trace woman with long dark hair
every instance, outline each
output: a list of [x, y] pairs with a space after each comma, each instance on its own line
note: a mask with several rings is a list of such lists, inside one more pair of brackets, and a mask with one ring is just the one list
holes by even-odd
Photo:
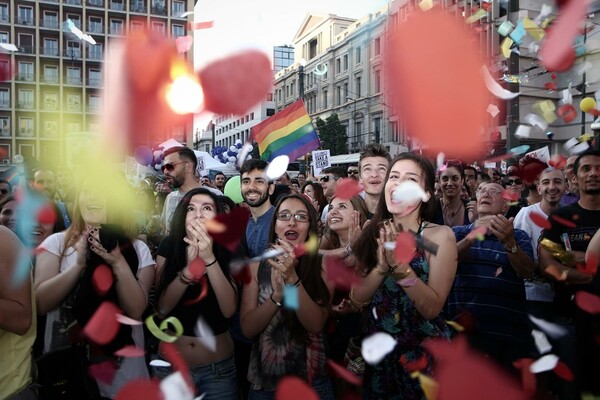
[[[231, 258], [231, 252], [214, 242], [207, 229], [207, 222], [224, 211], [222, 204], [213, 193], [203, 188], [191, 189], [182, 199], [173, 213], [170, 233], [159, 246], [157, 261], [158, 279], [156, 295], [158, 299], [158, 312], [160, 317], [174, 316], [182, 323], [183, 333], [174, 344], [190, 368], [198, 394], [204, 394], [205, 399], [236, 399], [237, 393], [233, 342], [229, 331], [229, 318], [236, 312], [237, 296], [235, 284], [229, 274], [228, 268]], [[204, 264], [204, 274], [200, 277], [191, 265], [200, 259]], [[155, 374], [160, 377], [164, 377], [171, 373], [171, 368], [155, 367]], [[159, 345], [159, 355], [163, 351]]]
[[[269, 238], [272, 248], [280, 252], [277, 257], [250, 265], [251, 280], [244, 286], [241, 310], [241, 325], [243, 334], [248, 338], [256, 338], [252, 348], [248, 378], [251, 384], [249, 399], [272, 399], [279, 380], [287, 375], [295, 375], [309, 382], [322, 399], [333, 399], [331, 383], [325, 372], [326, 349], [324, 329], [329, 313], [332, 292], [328, 285], [321, 257], [315, 251], [296, 257], [294, 250], [305, 245], [311, 235], [317, 236], [317, 213], [313, 206], [301, 195], [292, 194], [281, 198], [275, 206], [275, 217], [271, 225]], [[284, 286], [289, 297], [284, 299]], [[287, 308], [281, 305], [287, 301]]]
[[[385, 186], [379, 201], [377, 212], [352, 247], [364, 279], [351, 288], [350, 301], [358, 308], [368, 308], [374, 311], [367, 313], [367, 333], [386, 332], [397, 341], [395, 348], [382, 361], [365, 369], [364, 392], [367, 399], [425, 399], [424, 394], [417, 380], [411, 378], [399, 361], [402, 356], [405, 361], [416, 361], [426, 354], [420, 344], [429, 337], [449, 338], [451, 331], [440, 315], [453, 282], [457, 263], [457, 251], [454, 236], [449, 227], [429, 223], [435, 206], [434, 189], [434, 169], [430, 162], [421, 156], [410, 153], [404, 153], [393, 158], [387, 173]], [[412, 232], [415, 236], [437, 246], [436, 250], [417, 248], [410, 263], [398, 263], [394, 258], [393, 251], [383, 245], [387, 242], [395, 242], [398, 232]], [[394, 193], [398, 186], [408, 181], [413, 181], [423, 189], [425, 196], [418, 204], [407, 204], [396, 198]], [[431, 361], [422, 373], [431, 373]]]

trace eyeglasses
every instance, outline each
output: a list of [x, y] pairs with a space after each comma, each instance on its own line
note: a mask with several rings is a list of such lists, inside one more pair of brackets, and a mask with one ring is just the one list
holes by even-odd
[[334, 179], [332, 180], [336, 181], [340, 178], [336, 176], [325, 175], [319, 179], [319, 181], [325, 183], [329, 182], [330, 179]]
[[7, 189], [0, 189], [0, 193], [3, 195], [9, 193], [9, 190]]
[[305, 223], [309, 222], [309, 215], [304, 213], [301, 213], [293, 214], [289, 212], [282, 212], [278, 214], [277, 213], [276, 219], [282, 221], [290, 221], [293, 215], [295, 221], [298, 222]]
[[189, 161], [181, 161], [181, 162], [170, 164], [172, 163], [167, 163], [162, 165], [161, 168], [161, 172], [165, 173], [165, 170], [169, 172], [171, 172], [175, 169], [175, 165], [176, 166], [183, 163], [187, 163]]
[[506, 180], [506, 185], [510, 186], [515, 185], [520, 185], [524, 182], [520, 179], [510, 179]]
[[476, 194], [477, 198], [482, 197], [487, 194], [488, 195], [492, 197], [495, 197], [501, 194], [503, 192], [502, 191], [496, 188], [492, 188], [488, 189], [483, 189], [477, 190]]
[[349, 170], [346, 172], [350, 175], [353, 175], [358, 174], [358, 170]]

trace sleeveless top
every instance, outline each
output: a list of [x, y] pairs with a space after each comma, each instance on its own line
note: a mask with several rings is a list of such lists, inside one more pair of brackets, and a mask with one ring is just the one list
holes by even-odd
[[[316, 378], [325, 376], [326, 352], [325, 335], [323, 331], [317, 334], [306, 333], [310, 343], [306, 344], [293, 340], [284, 319], [285, 313], [294, 312], [281, 307], [264, 330], [253, 344], [251, 352], [248, 374], [248, 378], [254, 390], [274, 391], [279, 380], [286, 375], [293, 375], [310, 382]], [[271, 284], [271, 266], [265, 261], [261, 261], [257, 274], [259, 290], [258, 299], [258, 306], [269, 300], [273, 291]]]
[[[367, 331], [369, 335], [379, 332], [389, 333], [397, 342], [395, 349], [386, 356], [381, 362], [374, 366], [367, 365], [365, 373], [365, 392], [366, 398], [424, 399], [424, 395], [417, 379], [413, 379], [404, 369], [399, 360], [402, 355], [407, 361], [413, 361], [425, 356], [432, 360], [421, 345], [426, 339], [435, 338], [450, 338], [452, 332], [441, 315], [429, 321], [421, 315], [403, 289], [391, 275], [387, 275], [382, 283], [375, 293], [370, 304], [371, 311], [367, 313]], [[429, 271], [429, 266], [424, 250], [417, 248], [416, 254], [410, 263], [411, 268], [424, 283], [428, 283]], [[427, 368], [421, 372], [431, 376], [431, 361]], [[426, 223], [422, 223], [416, 236], [421, 236]]]

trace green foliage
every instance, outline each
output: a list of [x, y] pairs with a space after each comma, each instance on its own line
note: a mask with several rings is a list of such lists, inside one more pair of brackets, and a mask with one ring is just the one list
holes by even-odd
[[325, 121], [318, 117], [316, 120], [316, 127], [321, 143], [321, 149], [329, 149], [331, 155], [339, 155], [348, 153], [346, 127], [342, 125], [337, 114], [333, 112]]

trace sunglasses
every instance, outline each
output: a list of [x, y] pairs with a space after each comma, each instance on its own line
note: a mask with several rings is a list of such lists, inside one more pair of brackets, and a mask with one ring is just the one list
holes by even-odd
[[161, 166], [161, 172], [165, 173], [163, 172], [166, 172], [164, 171], [171, 172], [175, 169], [175, 165], [176, 166], [183, 163], [187, 163], [189, 161], [181, 161], [181, 162], [170, 164], [172, 163], [167, 163]]
[[282, 212], [278, 214], [277, 213], [276, 219], [282, 221], [290, 221], [292, 217], [298, 222], [305, 223], [309, 222], [309, 218], [308, 214], [301, 213], [293, 214], [289, 212]]
[[340, 178], [339, 177], [326, 175], [319, 179], [319, 181], [325, 183], [329, 182], [330, 179], [334, 179], [332, 180], [336, 181]]
[[358, 174], [358, 170], [349, 170], [346, 172], [350, 175]]
[[509, 179], [505, 181], [508, 186], [517, 185], [521, 185], [523, 183], [521, 179]]

